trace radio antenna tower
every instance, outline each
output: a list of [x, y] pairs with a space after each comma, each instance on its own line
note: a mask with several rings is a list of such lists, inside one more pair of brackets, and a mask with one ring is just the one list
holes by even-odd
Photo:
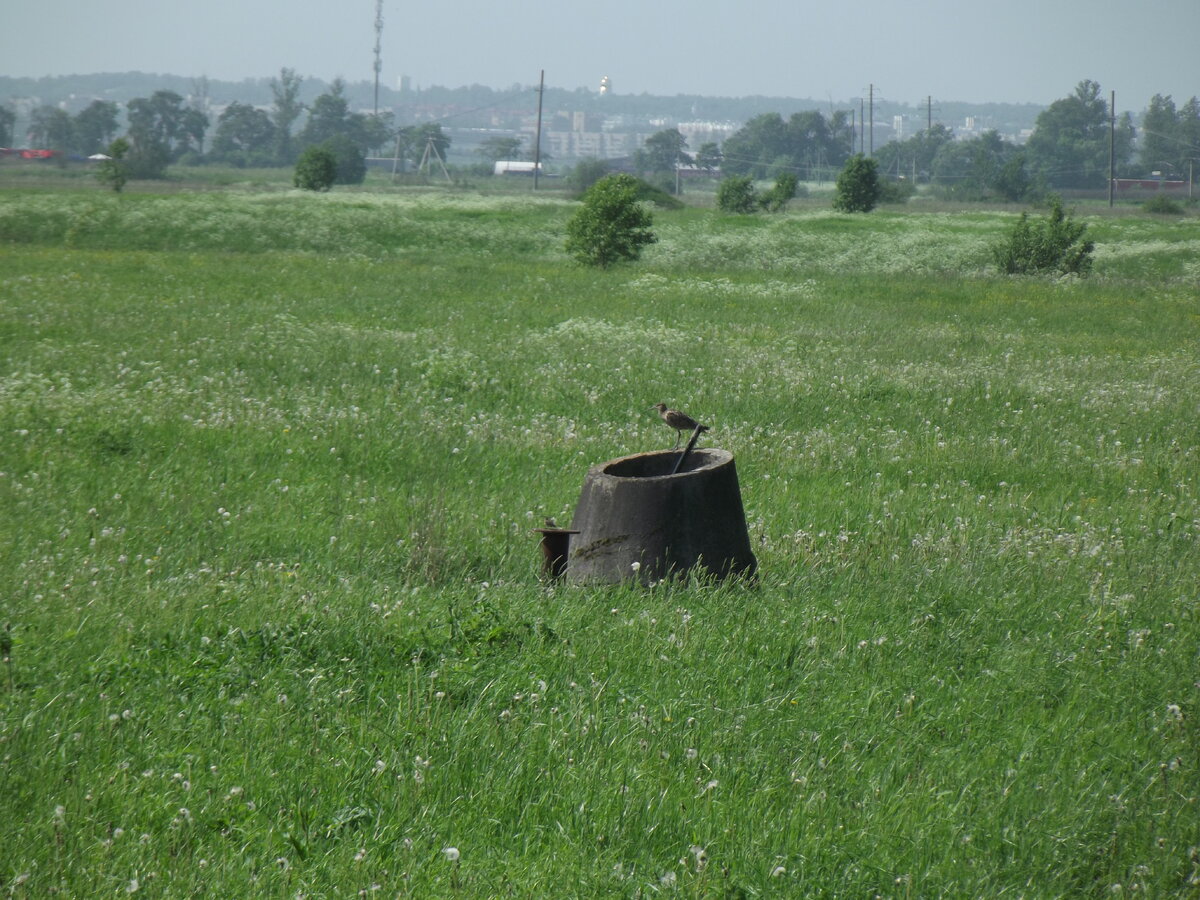
[[376, 0], [376, 13], [374, 26], [376, 34], [374, 49], [374, 61], [373, 65], [374, 73], [374, 115], [378, 116], [379, 108], [379, 80], [382, 67], [381, 56], [381, 38], [383, 27], [383, 17], [382, 12], [383, 0]]

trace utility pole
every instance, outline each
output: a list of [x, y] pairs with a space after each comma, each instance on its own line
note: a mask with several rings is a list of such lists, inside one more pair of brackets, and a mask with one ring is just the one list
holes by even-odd
[[930, 94], [927, 98], [927, 134], [932, 132], [932, 99]]
[[864, 110], [864, 102], [860, 95], [859, 127], [858, 138], [859, 154], [865, 155], [865, 143], [866, 121]]
[[535, 133], [534, 162], [534, 190], [538, 190], [540, 163], [540, 140], [542, 120], [543, 99], [544, 91], [544, 68], [540, 72], [538, 92], [538, 106], [537, 123]]
[[873, 83], [869, 85], [869, 119], [868, 123], [869, 141], [869, 151], [868, 156], [873, 158], [873, 149], [874, 145], [873, 138], [873, 124], [874, 120], [873, 107]]
[[1110, 122], [1108, 200], [1108, 204], [1111, 209], [1114, 205], [1115, 165], [1115, 124], [1116, 120], [1115, 101], [1115, 89], [1110, 94]]
[[381, 69], [381, 38], [383, 26], [382, 4], [384, 0], [376, 0], [376, 15], [374, 24], [376, 35], [374, 50], [374, 104], [373, 108], [374, 114], [377, 118], [379, 111], [379, 84]]

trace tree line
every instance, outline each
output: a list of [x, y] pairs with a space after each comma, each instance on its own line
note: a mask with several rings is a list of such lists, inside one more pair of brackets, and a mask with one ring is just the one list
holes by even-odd
[[[1170, 96], [1156, 95], [1143, 115], [1137, 151], [1133, 119], [1127, 112], [1115, 123], [1098, 83], [1085, 79], [1069, 97], [1057, 100], [1039, 114], [1032, 134], [1023, 146], [992, 131], [960, 141], [947, 126], [938, 123], [906, 140], [888, 142], [873, 153], [881, 174], [901, 183], [930, 182], [949, 197], [1019, 200], [1052, 190], [1104, 187], [1108, 180], [1111, 127], [1113, 161], [1119, 177], [1144, 177], [1157, 170], [1168, 177], [1187, 177], [1200, 153], [1200, 103], [1195, 96], [1178, 108]], [[340, 79], [308, 105], [300, 100], [301, 77], [286, 67], [269, 84], [272, 102], [268, 110], [235, 100], [212, 122], [207, 112], [172, 90], [161, 90], [126, 103], [126, 171], [133, 178], [163, 177], [167, 164], [210, 162], [238, 166], [291, 166], [308, 146], [327, 145], [338, 159], [338, 183], [361, 182], [367, 153], [377, 148], [416, 166], [431, 150], [444, 159], [451, 140], [436, 123], [397, 128], [390, 113], [371, 115], [352, 111]], [[631, 160], [636, 172], [669, 191], [679, 166], [686, 166], [756, 179], [775, 178], [787, 171], [806, 181], [834, 176], [854, 154], [854, 126], [847, 112], [801, 111], [786, 118], [776, 112], [755, 115], [721, 145], [707, 143], [689, 153], [685, 137], [675, 128], [652, 135]], [[31, 114], [30, 139], [34, 145], [85, 156], [104, 152], [120, 129], [118, 104], [97, 100], [73, 116], [55, 106], [41, 106]], [[479, 152], [488, 158], [518, 158], [520, 139], [494, 139]], [[12, 145], [15, 114], [0, 106], [0, 146]]]
[[[1110, 144], [1117, 177], [1144, 177], [1155, 171], [1186, 178], [1193, 161], [1200, 160], [1200, 103], [1195, 96], [1177, 109], [1170, 96], [1155, 95], [1143, 116], [1139, 146], [1135, 146], [1135, 126], [1129, 112], [1112, 122], [1110, 107], [1097, 82], [1084, 79], [1070, 96], [1055, 101], [1039, 114], [1029, 140], [1022, 146], [993, 131], [958, 141], [952, 129], [939, 123], [905, 140], [891, 141], [873, 152], [880, 174], [895, 181], [932, 183], [949, 196], [964, 199], [991, 198], [1016, 201], [1056, 190], [1105, 187], [1109, 173]], [[795, 113], [786, 120], [778, 113], [759, 114], [728, 138], [717, 155], [722, 174], [765, 180], [789, 171], [808, 181], [840, 171], [854, 153], [854, 129], [846, 113], [834, 112], [828, 119], [818, 111]], [[668, 136], [651, 148], [658, 135], [646, 142], [647, 161], [686, 157], [685, 144], [676, 146]], [[695, 164], [705, 165], [702, 152], [697, 154]]]
[[[364, 179], [366, 153], [379, 148], [397, 149], [404, 160], [417, 164], [430, 148], [444, 159], [451, 140], [437, 123], [395, 128], [391, 112], [374, 115], [353, 111], [345, 95], [345, 83], [338, 79], [309, 105], [300, 101], [301, 76], [286, 67], [270, 84], [273, 100], [269, 110], [236, 101], [226, 106], [214, 122], [202, 108], [188, 104], [180, 94], [169, 90], [157, 90], [149, 97], [132, 99], [125, 105], [126, 131], [121, 140], [122, 169], [129, 179], [162, 178], [169, 163], [214, 163], [244, 167], [292, 166], [307, 147], [327, 147], [337, 159], [337, 183], [359, 183]], [[30, 118], [29, 140], [37, 146], [79, 156], [107, 155], [120, 129], [119, 106], [113, 102], [96, 100], [73, 116], [53, 105], [35, 109]], [[0, 106], [0, 146], [10, 145], [15, 118], [11, 111]], [[302, 127], [295, 126], [306, 112]], [[204, 147], [212, 127], [211, 143]]]

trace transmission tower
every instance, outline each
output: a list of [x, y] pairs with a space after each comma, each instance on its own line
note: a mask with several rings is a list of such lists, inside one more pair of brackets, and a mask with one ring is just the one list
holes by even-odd
[[374, 26], [376, 35], [374, 50], [374, 61], [373, 65], [374, 73], [374, 114], [378, 117], [379, 107], [379, 83], [382, 66], [381, 57], [381, 39], [383, 27], [383, 16], [382, 12], [383, 0], [376, 0], [376, 13]]

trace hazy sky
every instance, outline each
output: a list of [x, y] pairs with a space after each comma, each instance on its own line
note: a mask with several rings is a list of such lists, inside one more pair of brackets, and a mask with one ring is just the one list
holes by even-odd
[[[1172, 94], [1179, 103], [1200, 92], [1200, 0], [857, 0], [815, 3], [786, 0], [611, 0], [538, 4], [475, 0], [385, 0], [381, 78], [390, 87], [407, 74], [416, 86], [481, 84], [496, 88], [535, 84], [542, 68], [551, 87], [595, 89], [607, 74], [616, 93], [789, 96], [846, 101], [864, 95], [872, 82], [878, 97], [897, 102], [992, 101], [1048, 103], [1069, 93], [1086, 77], [1117, 93], [1118, 108], [1139, 112], [1154, 93]], [[0, 1], [0, 75], [33, 76], [129, 71], [229, 79], [275, 76], [284, 65], [312, 78], [372, 80], [375, 0], [116, 0]]]

